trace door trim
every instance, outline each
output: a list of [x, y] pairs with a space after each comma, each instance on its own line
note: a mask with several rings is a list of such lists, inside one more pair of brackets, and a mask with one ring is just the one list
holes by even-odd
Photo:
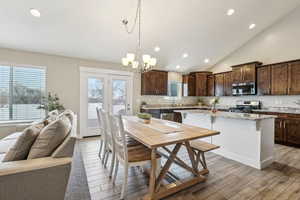
[[80, 127], [79, 138], [83, 138], [86, 134], [82, 134], [86, 131], [87, 126], [86, 121], [87, 117], [86, 104], [86, 95], [83, 93], [87, 92], [86, 84], [86, 80], [89, 76], [93, 77], [102, 76], [121, 76], [128, 77], [129, 79], [129, 83], [131, 87], [131, 96], [129, 100], [131, 105], [131, 112], [133, 112], [133, 79], [134, 73], [132, 72], [125, 71], [121, 70], [117, 70], [103, 69], [95, 68], [80, 66], [80, 88], [79, 86], [80, 92], [79, 90], [80, 98]]

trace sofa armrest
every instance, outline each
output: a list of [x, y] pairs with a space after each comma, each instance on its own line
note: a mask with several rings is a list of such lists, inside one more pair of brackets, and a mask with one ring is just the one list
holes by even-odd
[[60, 158], [44, 157], [46, 158], [42, 158], [27, 160], [4, 162], [0, 163], [0, 177], [6, 175], [14, 174], [32, 171], [47, 168], [49, 168], [62, 165], [70, 164], [72, 160], [72, 158]]
[[3, 163], [0, 164], [0, 199], [3, 200], [55, 200], [64, 200], [66, 190], [68, 182], [71, 169], [71, 158], [55, 158], [47, 157], [45, 158], [35, 159], [29, 160], [9, 162]]

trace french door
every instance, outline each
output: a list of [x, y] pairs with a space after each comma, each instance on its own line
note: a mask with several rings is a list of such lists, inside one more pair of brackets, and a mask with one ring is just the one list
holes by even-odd
[[81, 71], [80, 92], [80, 135], [83, 137], [99, 135], [98, 123], [97, 119], [96, 108], [99, 107], [110, 113], [115, 114], [132, 114], [132, 83], [133, 79], [131, 74], [122, 74], [125, 72], [112, 71], [96, 70], [92, 73], [84, 70]]

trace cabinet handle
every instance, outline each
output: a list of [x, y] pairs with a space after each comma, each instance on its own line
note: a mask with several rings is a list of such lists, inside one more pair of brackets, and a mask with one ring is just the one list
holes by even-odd
[[284, 120], [283, 124], [284, 122], [284, 130], [286, 128], [286, 124]]

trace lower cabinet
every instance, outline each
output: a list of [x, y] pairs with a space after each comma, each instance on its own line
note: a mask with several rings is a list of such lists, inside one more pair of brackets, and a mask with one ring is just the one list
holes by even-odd
[[275, 142], [278, 143], [282, 143], [284, 140], [284, 129], [283, 125], [284, 123], [284, 119], [276, 118], [275, 121]]
[[293, 145], [300, 146], [300, 119], [285, 119], [284, 122], [285, 139], [284, 142], [286, 142], [288, 144]]
[[279, 118], [275, 119], [275, 141], [276, 143], [300, 147], [300, 118]]

